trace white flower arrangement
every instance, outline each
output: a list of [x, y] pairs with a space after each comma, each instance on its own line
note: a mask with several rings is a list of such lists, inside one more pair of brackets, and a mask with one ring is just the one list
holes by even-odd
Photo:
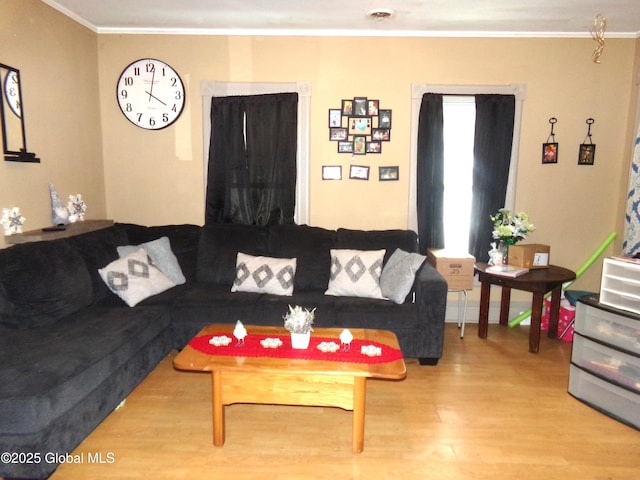
[[495, 214], [490, 217], [494, 226], [492, 233], [493, 238], [497, 240], [503, 241], [512, 246], [519, 241], [526, 239], [528, 234], [536, 229], [534, 225], [530, 223], [528, 215], [524, 212], [519, 212], [513, 215], [508, 209], [502, 208]]
[[284, 326], [290, 333], [308, 333], [314, 330], [312, 327], [315, 317], [315, 308], [311, 311], [298, 306], [293, 307], [289, 304], [289, 312], [283, 316], [284, 322]]

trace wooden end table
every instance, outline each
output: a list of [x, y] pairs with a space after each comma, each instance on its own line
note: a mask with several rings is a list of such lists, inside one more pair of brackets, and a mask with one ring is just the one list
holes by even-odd
[[527, 273], [515, 278], [497, 274], [489, 273], [485, 270], [490, 266], [485, 263], [476, 263], [475, 270], [478, 274], [481, 285], [481, 294], [478, 333], [479, 338], [486, 338], [488, 333], [488, 318], [490, 294], [490, 285], [497, 285], [502, 287], [502, 292], [500, 308], [500, 325], [508, 325], [511, 289], [521, 290], [533, 293], [531, 321], [529, 336], [529, 352], [538, 354], [539, 348], [543, 302], [546, 292], [552, 292], [550, 310], [548, 338], [557, 338], [562, 284], [573, 280], [577, 277], [574, 272], [565, 268], [551, 265], [547, 268], [533, 269]]
[[[204, 353], [187, 345], [172, 361], [177, 370], [212, 372], [213, 440], [214, 446], [223, 446], [225, 439], [224, 406], [236, 403], [242, 403], [338, 407], [353, 412], [353, 453], [362, 453], [364, 442], [364, 421], [367, 378], [400, 380], [406, 377], [406, 367], [402, 358], [391, 362], [374, 364], [301, 359], [297, 358], [275, 358], [242, 356], [241, 347], [237, 356], [227, 356]], [[388, 331], [365, 329], [351, 329], [354, 338], [382, 344], [400, 350], [395, 334]], [[282, 327], [264, 327], [246, 326], [249, 335], [288, 336], [288, 332]], [[234, 325], [214, 325], [205, 326], [197, 336], [223, 333], [233, 338]], [[316, 337], [336, 338], [337, 342], [342, 329], [330, 329], [316, 328], [312, 335]]]

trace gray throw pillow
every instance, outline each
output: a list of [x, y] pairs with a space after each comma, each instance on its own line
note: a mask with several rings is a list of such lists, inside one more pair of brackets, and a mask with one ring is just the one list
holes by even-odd
[[117, 247], [118, 254], [121, 259], [135, 252], [141, 248], [145, 251], [150, 258], [152, 263], [168, 278], [176, 285], [184, 284], [186, 280], [176, 257], [171, 248], [169, 238], [165, 236], [155, 240], [141, 244], [137, 246], [121, 246]]
[[382, 272], [380, 280], [380, 285], [383, 296], [398, 304], [404, 303], [406, 297], [410, 291], [415, 280], [416, 273], [426, 259], [426, 257], [417, 253], [410, 253], [400, 249], [396, 249], [385, 265]]

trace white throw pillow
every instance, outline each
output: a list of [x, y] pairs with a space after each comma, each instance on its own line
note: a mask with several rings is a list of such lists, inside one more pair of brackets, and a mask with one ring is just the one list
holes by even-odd
[[173, 287], [175, 283], [170, 280], [156, 267], [150, 263], [146, 252], [142, 248], [127, 256], [114, 261], [99, 271], [100, 276], [111, 291], [132, 307], [147, 298], [165, 291]]
[[161, 270], [165, 276], [171, 280], [177, 285], [184, 284], [186, 280], [176, 257], [171, 248], [169, 238], [165, 236], [155, 240], [141, 244], [137, 246], [121, 246], [117, 247], [118, 255], [122, 258], [142, 248], [143, 248], [150, 258], [153, 264]]
[[380, 286], [380, 278], [384, 257], [386, 250], [373, 250], [369, 251], [345, 249], [331, 249], [331, 266], [329, 284], [325, 295], [362, 297], [369, 298], [384, 298]]
[[293, 292], [297, 260], [296, 258], [278, 258], [259, 256], [253, 256], [239, 252], [237, 255], [236, 270], [236, 277], [231, 289], [232, 292], [246, 292], [265, 293], [278, 295], [291, 296]]
[[410, 253], [400, 249], [396, 249], [385, 265], [381, 275], [380, 283], [382, 295], [387, 298], [398, 304], [404, 303], [406, 297], [410, 292], [415, 280], [415, 276], [417, 271], [422, 265], [426, 259], [426, 257], [417, 253]]

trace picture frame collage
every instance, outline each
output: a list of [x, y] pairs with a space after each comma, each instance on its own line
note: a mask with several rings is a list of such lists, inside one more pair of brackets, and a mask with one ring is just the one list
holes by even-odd
[[[328, 114], [329, 140], [337, 143], [337, 154], [350, 154], [354, 158], [361, 155], [382, 153], [383, 144], [391, 140], [392, 114], [392, 109], [381, 109], [379, 100], [361, 96], [348, 99], [342, 99], [340, 108], [329, 108]], [[370, 172], [370, 167], [366, 165], [354, 165], [350, 165], [349, 179], [362, 180], [369, 180]], [[379, 181], [389, 181], [398, 180], [400, 167], [394, 166], [379, 167]], [[338, 165], [325, 165], [323, 169], [322, 176], [323, 180], [342, 180], [342, 167]]]

